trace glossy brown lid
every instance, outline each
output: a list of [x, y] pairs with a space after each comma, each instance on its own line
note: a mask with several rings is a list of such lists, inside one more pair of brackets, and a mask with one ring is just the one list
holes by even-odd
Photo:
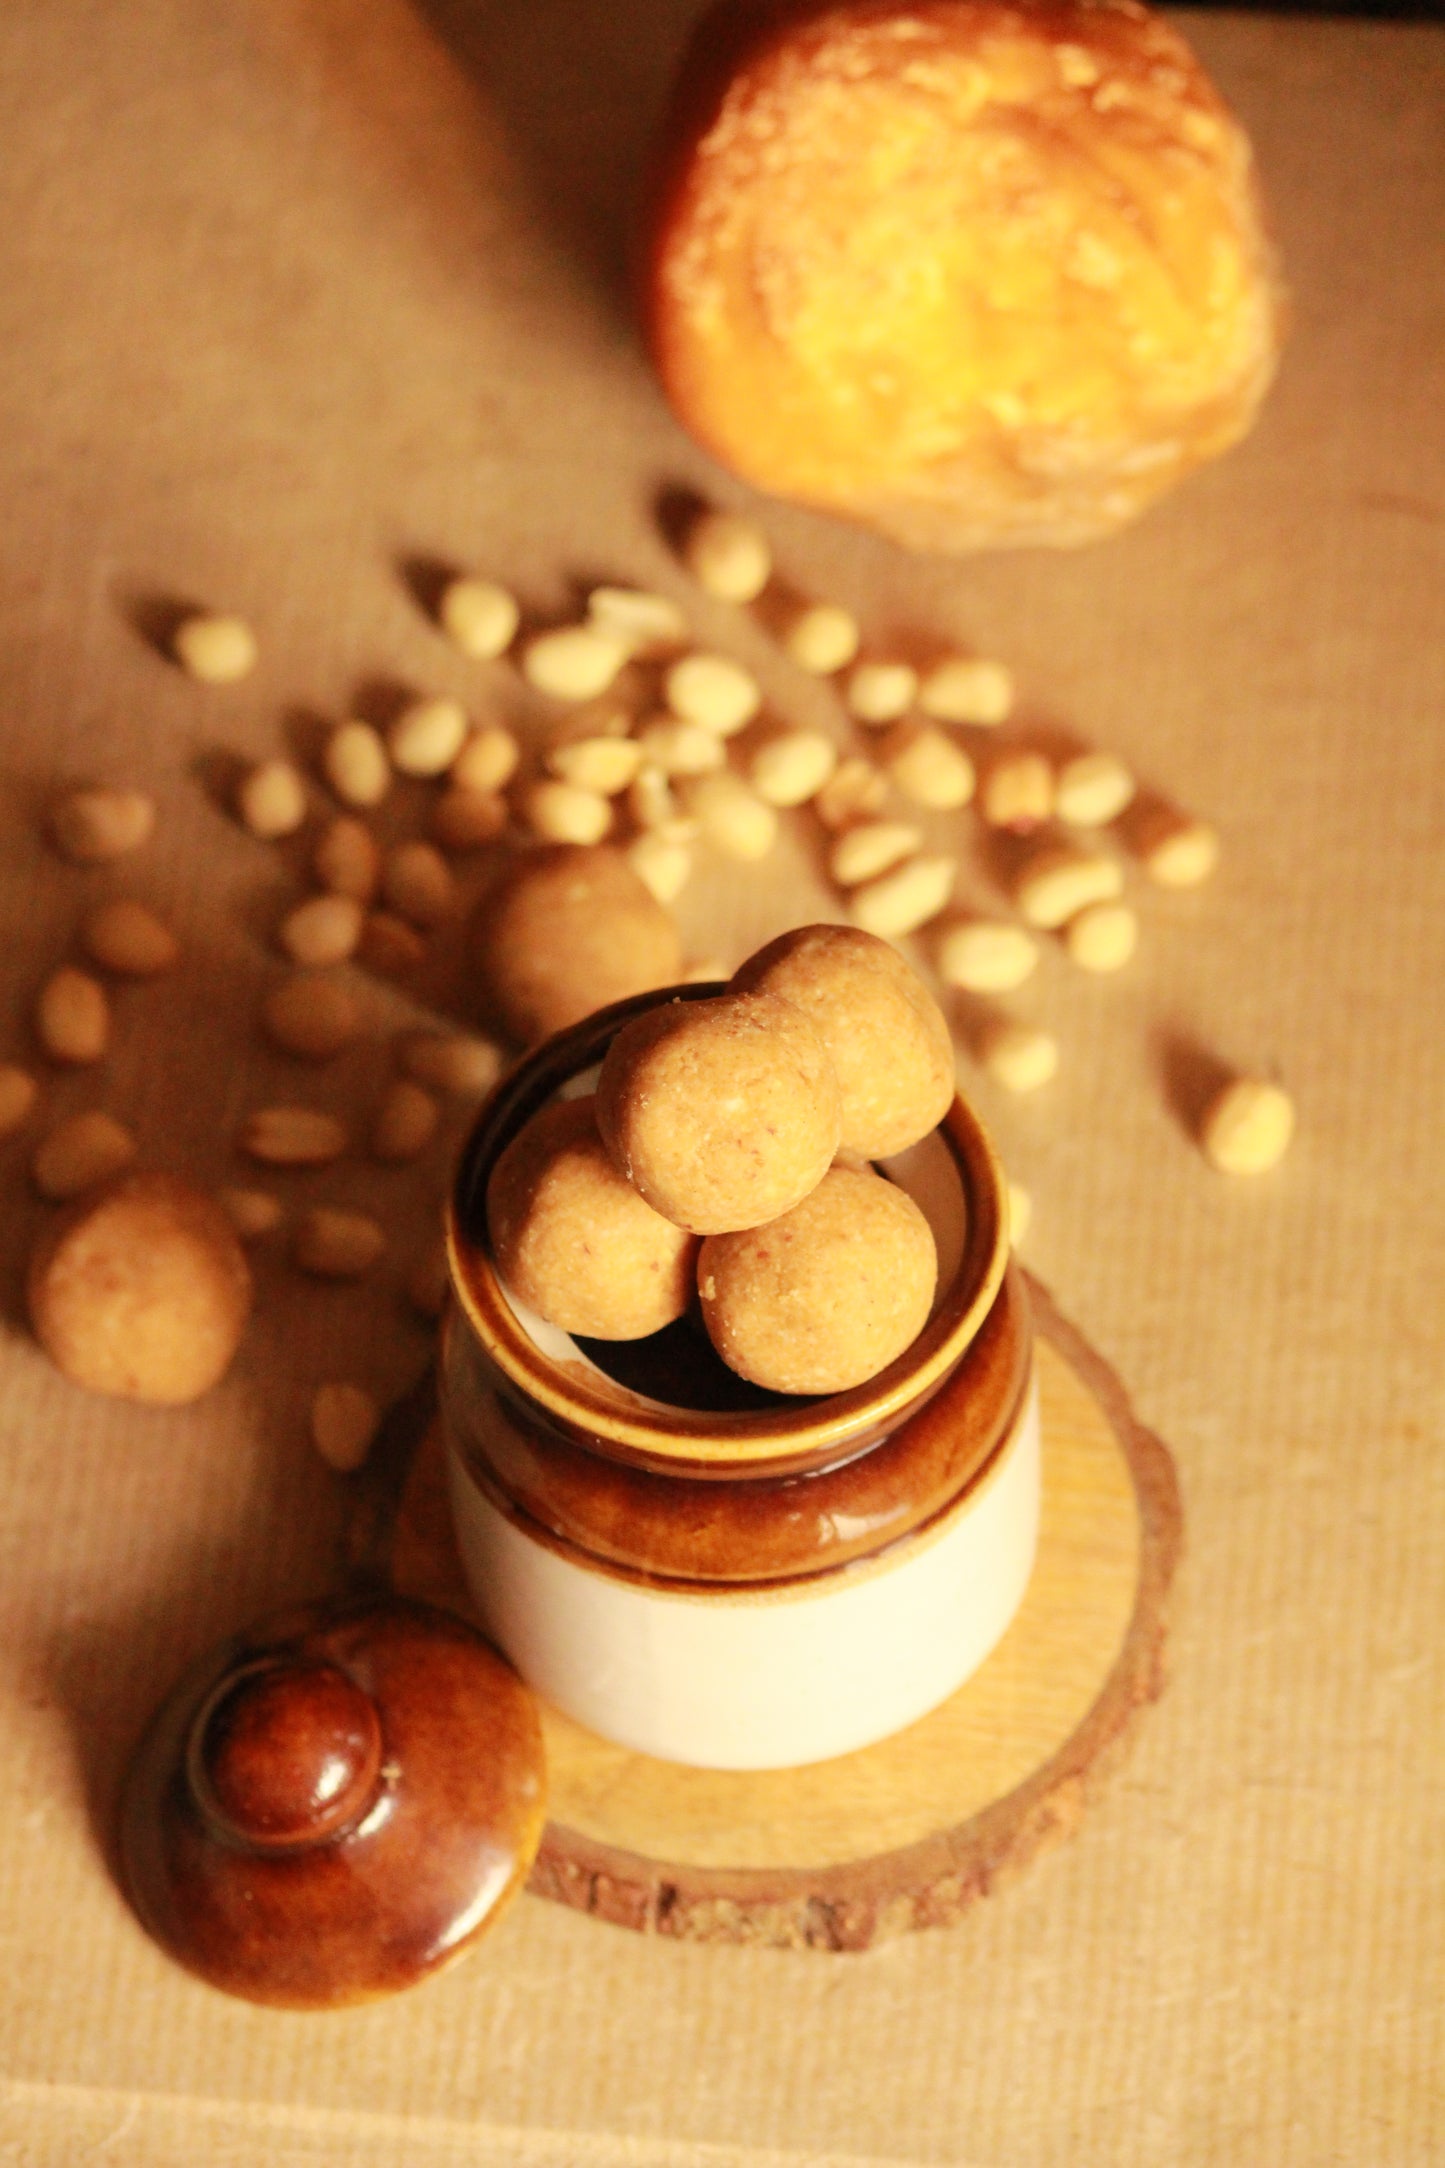
[[391, 1597], [342, 1598], [272, 1618], [229, 1643], [183, 1680], [155, 1717], [128, 1774], [121, 1807], [121, 1863], [131, 1900], [147, 1929], [181, 1962], [228, 1992], [263, 2003], [326, 2008], [406, 1988], [462, 1952], [524, 1880], [541, 1837], [545, 1804], [543, 1749], [536, 1704], [509, 1666], [475, 1631], [447, 1613]]

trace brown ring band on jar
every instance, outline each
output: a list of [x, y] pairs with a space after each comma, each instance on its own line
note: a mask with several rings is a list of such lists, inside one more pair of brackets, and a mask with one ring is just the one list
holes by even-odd
[[[798, 1475], [739, 1475], [727, 1482], [652, 1471], [603, 1458], [570, 1442], [507, 1391], [455, 1314], [449, 1324], [445, 1362], [449, 1408], [479, 1408], [475, 1424], [453, 1415], [449, 1432], [466, 1471], [498, 1509], [545, 1541], [548, 1534], [596, 1562], [652, 1577], [698, 1584], [770, 1583], [822, 1572], [878, 1552], [920, 1528], [960, 1496], [1015, 1427], [1030, 1380], [1032, 1338], [1027, 1294], [1017, 1267], [1011, 1265], [987, 1320], [941, 1388], [885, 1440], [839, 1463]], [[478, 1392], [493, 1395], [482, 1415]]]
[[505, 1079], [484, 1108], [462, 1155], [447, 1214], [447, 1246], [452, 1285], [461, 1315], [513, 1392], [534, 1405], [565, 1440], [609, 1459], [655, 1470], [725, 1478], [746, 1470], [783, 1476], [848, 1459], [891, 1434], [942, 1385], [994, 1306], [1008, 1261], [1004, 1178], [986, 1134], [970, 1108], [957, 1097], [937, 1130], [961, 1187], [965, 1227], [961, 1258], [923, 1330], [904, 1353], [874, 1377], [842, 1394], [782, 1400], [763, 1410], [735, 1411], [652, 1406], [583, 1359], [562, 1363], [538, 1348], [509, 1303], [489, 1254], [485, 1207], [487, 1179], [498, 1156], [533, 1113], [600, 1058], [620, 1026], [661, 1001], [710, 999], [724, 989], [715, 982], [651, 992], [611, 1005], [547, 1042]]

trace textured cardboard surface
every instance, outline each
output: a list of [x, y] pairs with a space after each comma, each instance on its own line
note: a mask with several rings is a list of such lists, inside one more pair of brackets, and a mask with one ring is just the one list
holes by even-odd
[[[1120, 1780], [1071, 1843], [958, 1928], [838, 1962], [649, 1943], [525, 1899], [465, 1966], [402, 2002], [324, 2021], [234, 2007], [171, 1970], [131, 1924], [108, 1872], [104, 1834], [116, 1773], [149, 1706], [185, 1659], [258, 1609], [323, 1584], [336, 1522], [335, 1485], [299, 1441], [311, 1385], [342, 1368], [390, 1391], [425, 1352], [393, 1294], [301, 1289], [269, 1261], [257, 1329], [224, 1388], [194, 1410], [160, 1416], [84, 1399], [51, 1373], [19, 1325], [19, 1264], [36, 1221], [22, 1137], [3, 1146], [3, 1813], [0, 2157], [22, 2161], [684, 2163], [1209, 2164], [1431, 2161], [1445, 2112], [1445, 1751], [1441, 1133], [1445, 896], [1445, 39], [1437, 28], [1192, 15], [1187, 26], [1255, 133], [1296, 301], [1287, 366], [1254, 439], [1124, 537], [1077, 556], [927, 564], [798, 512], [769, 515], [785, 568], [888, 626], [920, 623], [1011, 659], [1035, 714], [1068, 722], [1220, 822], [1227, 857], [1207, 893], [1145, 898], [1142, 954], [1116, 985], [1072, 978], [1056, 955], [1016, 1003], [1059, 1031], [1061, 1076], [1031, 1102], [977, 1089], [1009, 1164], [1037, 1198], [1029, 1260], [1120, 1373], [1181, 1466], [1191, 1538], [1173, 1625], [1173, 1681]], [[620, 207], [684, 16], [682, 0], [409, 6], [401, 0], [17, 0], [0, 14], [0, 887], [4, 1052], [26, 1049], [34, 987], [70, 941], [83, 898], [124, 884], [168, 907], [187, 939], [176, 981], [127, 991], [106, 1072], [47, 1085], [48, 1108], [105, 1102], [135, 1119], [148, 1157], [221, 1179], [238, 1115], [291, 1078], [253, 1039], [269, 926], [296, 881], [287, 859], [241, 836], [208, 793], [227, 757], [265, 753], [383, 679], [500, 693], [443, 648], [407, 589], [408, 560], [459, 560], [502, 571], [544, 613], [595, 570], [682, 587], [651, 518], [660, 485], [724, 486], [663, 413], [617, 303]], [[1281, 1070], [1301, 1107], [1297, 1147], [1274, 1177], [1230, 1186], [1203, 1165], [1182, 1123], [1206, 1057]], [[58, 778], [137, 779], [161, 801], [160, 835], [121, 877], [75, 874], [43, 850], [36, 814]], [[694, 950], [734, 960], [785, 922], [831, 907], [800, 826], [760, 880], [708, 871], [684, 908]], [[139, 632], [177, 595], [244, 609], [262, 632], [263, 665], [242, 688], [205, 693], [165, 665]], [[351, 1168], [343, 1187], [398, 1220], [397, 1269], [425, 1226], [442, 1151], [416, 1181]], [[363, 1051], [324, 1090], [365, 1108], [381, 1059]], [[809, 711], [748, 633], [778, 698]]]

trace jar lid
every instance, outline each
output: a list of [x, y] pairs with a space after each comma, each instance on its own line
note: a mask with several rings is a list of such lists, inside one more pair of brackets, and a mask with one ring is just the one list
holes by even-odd
[[408, 1987], [462, 1953], [526, 1880], [545, 1820], [545, 1771], [540, 1719], [533, 1695], [487, 1641], [457, 1617], [395, 1596], [349, 1597], [275, 1615], [224, 1645], [181, 1682], [154, 1718], [128, 1773], [121, 1804], [121, 1855], [127, 1889], [141, 1921], [170, 1954], [218, 1987], [255, 2002], [329, 2008]]

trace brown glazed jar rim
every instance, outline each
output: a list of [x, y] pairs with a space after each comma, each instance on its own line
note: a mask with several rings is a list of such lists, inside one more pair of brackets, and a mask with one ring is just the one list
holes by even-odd
[[698, 1473], [768, 1469], [781, 1475], [837, 1460], [883, 1436], [938, 1388], [983, 1325], [1001, 1285], [1009, 1256], [1003, 1174], [981, 1122], [958, 1096], [936, 1131], [951, 1155], [964, 1194], [964, 1248], [950, 1285], [912, 1346], [876, 1376], [843, 1393], [745, 1412], [654, 1408], [588, 1365], [562, 1365], [539, 1350], [510, 1307], [486, 1245], [485, 1194], [495, 1159], [529, 1118], [572, 1079], [598, 1062], [621, 1025], [664, 1001], [712, 999], [726, 989], [721, 981], [661, 989], [611, 1004], [545, 1042], [505, 1077], [487, 1101], [463, 1149], [445, 1218], [451, 1288], [461, 1311], [489, 1357], [516, 1389], [536, 1403], [565, 1437], [605, 1456], [647, 1467], [685, 1466]]

